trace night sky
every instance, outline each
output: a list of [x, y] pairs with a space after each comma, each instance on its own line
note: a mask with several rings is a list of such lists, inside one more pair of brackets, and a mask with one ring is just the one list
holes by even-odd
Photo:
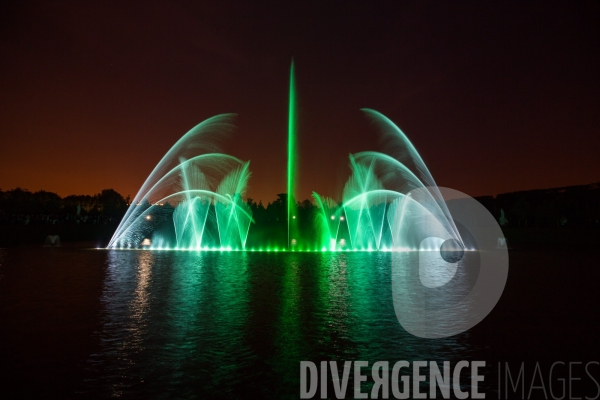
[[307, 199], [313, 190], [340, 200], [343, 185], [349, 176], [348, 153], [381, 149], [378, 132], [359, 109], [366, 107], [380, 111], [402, 128], [417, 148], [438, 184], [478, 196], [530, 189], [600, 182], [600, 33], [600, 2], [526, 3], [486, 2], [390, 2], [387, 8], [380, 2], [208, 2], [196, 1], [173, 4], [163, 1], [127, 2], [13, 2], [0, 8], [0, 133], [0, 189], [5, 190], [17, 187], [68, 194], [94, 194], [107, 187], [133, 197], [154, 166], [177, 139], [202, 120], [220, 113], [237, 112], [236, 131], [223, 146], [225, 152], [251, 162], [252, 176], [248, 196], [267, 203], [286, 190], [287, 113], [290, 60], [295, 59], [299, 109], [299, 178], [297, 199]]

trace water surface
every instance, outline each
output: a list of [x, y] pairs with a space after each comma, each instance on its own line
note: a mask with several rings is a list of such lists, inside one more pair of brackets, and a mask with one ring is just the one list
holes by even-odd
[[[127, 251], [27, 248], [0, 250], [0, 357], [5, 387], [18, 390], [24, 397], [135, 398], [299, 398], [299, 361], [350, 360], [380, 361], [417, 360], [487, 360], [485, 390], [494, 398], [494, 365], [499, 361], [521, 362], [584, 361], [599, 357], [595, 347], [597, 292], [591, 278], [598, 275], [588, 262], [595, 259], [595, 253], [517, 253], [511, 257], [511, 270], [505, 293], [496, 308], [485, 320], [470, 331], [444, 339], [421, 339], [408, 334], [397, 321], [392, 300], [392, 253], [294, 253]], [[352, 381], [346, 394], [351, 395]]]

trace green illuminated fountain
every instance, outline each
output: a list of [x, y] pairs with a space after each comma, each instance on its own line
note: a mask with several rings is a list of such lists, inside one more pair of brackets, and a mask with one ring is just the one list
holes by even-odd
[[[313, 192], [313, 207], [317, 208], [310, 219], [304, 213], [302, 222], [294, 195], [297, 175], [297, 99], [294, 63], [292, 59], [290, 71], [287, 138], [287, 183], [285, 228], [283, 218], [283, 202], [277, 214], [275, 236], [287, 251], [397, 251], [439, 249], [442, 242], [452, 239], [464, 248], [460, 234], [430, 173], [415, 148], [402, 131], [390, 120], [379, 112], [367, 109], [362, 110], [382, 131], [385, 141], [384, 152], [366, 151], [349, 155], [351, 175], [344, 187], [341, 203]], [[108, 248], [131, 248], [197, 250], [245, 250], [253, 219], [251, 206], [243, 200], [250, 175], [249, 163], [221, 152], [216, 144], [219, 138], [233, 129], [232, 115], [226, 114], [212, 117], [196, 126], [175, 143], [156, 166], [139, 190], [109, 243]], [[267, 239], [256, 243], [259, 250], [278, 251], [278, 247], [269, 245], [270, 238], [259, 231], [257, 238]], [[287, 238], [282, 238], [286, 227]]]
[[[388, 153], [366, 151], [350, 155], [350, 167], [352, 174], [344, 188], [342, 206], [332, 211], [335, 207], [330, 199], [323, 201], [317, 193], [313, 195], [320, 210], [317, 226], [322, 248], [330, 250], [342, 250], [346, 248], [363, 251], [397, 251], [438, 249], [442, 242], [452, 238], [464, 248], [463, 242], [444, 200], [423, 160], [405, 134], [389, 119], [377, 111], [364, 109], [365, 113], [382, 131], [387, 143], [385, 147]], [[340, 225], [346, 221], [350, 244], [338, 236]], [[436, 243], [429, 243], [426, 238], [436, 237]], [[331, 214], [329, 225], [322, 222]]]
[[107, 248], [136, 248], [197, 250], [220, 249], [244, 249], [253, 213], [243, 199], [250, 174], [249, 163], [220, 152], [216, 143], [218, 138], [233, 129], [232, 114], [215, 116], [199, 124], [183, 136], [166, 154], [148, 177], [135, 197], [109, 243]]
[[295, 82], [294, 63], [292, 59], [290, 71], [289, 104], [288, 111], [288, 129], [287, 154], [288, 158], [287, 171], [287, 248], [292, 249], [297, 243], [298, 231], [296, 221], [296, 207], [294, 194], [296, 174], [296, 130], [297, 126], [296, 115], [296, 91]]
[[346, 246], [345, 239], [339, 238], [340, 226], [344, 221], [343, 208], [339, 206], [335, 200], [327, 197], [322, 197], [317, 193], [313, 191], [313, 199], [317, 207], [317, 212], [315, 216], [315, 227], [318, 243], [318, 248], [322, 250], [330, 250], [334, 251], [338, 249], [343, 250]]

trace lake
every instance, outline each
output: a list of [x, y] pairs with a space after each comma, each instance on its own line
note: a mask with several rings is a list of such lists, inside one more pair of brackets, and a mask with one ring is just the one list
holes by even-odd
[[[467, 361], [486, 360], [485, 380], [479, 387], [490, 398], [498, 398], [497, 362], [508, 363], [516, 369], [525, 361], [527, 381], [536, 362], [547, 368], [555, 361], [586, 362], [599, 359], [598, 332], [598, 265], [596, 252], [567, 252], [533, 251], [511, 252], [508, 281], [503, 296], [491, 314], [471, 330], [445, 339], [422, 339], [407, 333], [397, 321], [392, 300], [392, 253], [380, 252], [335, 253], [138, 251], [112, 251], [66, 247], [0, 249], [0, 351], [4, 390], [26, 397], [65, 398], [299, 398], [299, 361], [354, 360], [395, 362], [401, 360]], [[591, 383], [584, 380], [576, 390], [587, 390]], [[366, 393], [373, 383], [370, 378], [362, 385]], [[352, 396], [352, 378], [346, 395]]]

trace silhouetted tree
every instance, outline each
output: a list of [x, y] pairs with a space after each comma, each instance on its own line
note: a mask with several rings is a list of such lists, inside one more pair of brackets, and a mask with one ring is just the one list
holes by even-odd
[[115, 217], [119, 217], [123, 215], [126, 211], [127, 207], [127, 201], [118, 193], [112, 189], [106, 189], [101, 192], [97, 197], [99, 208], [104, 215]]

